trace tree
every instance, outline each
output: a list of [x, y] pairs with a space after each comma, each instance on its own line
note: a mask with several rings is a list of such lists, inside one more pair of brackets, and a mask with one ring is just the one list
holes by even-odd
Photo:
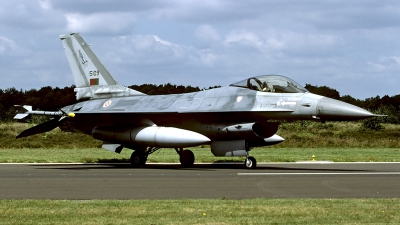
[[314, 86], [310, 84], [306, 84], [305, 88], [312, 93], [320, 95], [331, 98], [335, 99], [340, 100], [340, 93], [335, 89], [330, 88], [326, 86]]

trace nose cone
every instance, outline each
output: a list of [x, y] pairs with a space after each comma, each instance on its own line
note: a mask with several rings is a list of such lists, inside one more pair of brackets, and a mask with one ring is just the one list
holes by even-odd
[[317, 105], [317, 116], [321, 118], [321, 120], [339, 120], [343, 121], [352, 120], [366, 119], [367, 118], [374, 117], [375, 115], [361, 108], [341, 101], [325, 97], [320, 99]]

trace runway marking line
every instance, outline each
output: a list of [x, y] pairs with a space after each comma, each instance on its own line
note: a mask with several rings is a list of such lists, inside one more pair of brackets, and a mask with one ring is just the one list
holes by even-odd
[[351, 173], [332, 173], [326, 172], [328, 173], [237, 173], [237, 175], [242, 176], [264, 176], [289, 175], [400, 175], [400, 172], [369, 172]]

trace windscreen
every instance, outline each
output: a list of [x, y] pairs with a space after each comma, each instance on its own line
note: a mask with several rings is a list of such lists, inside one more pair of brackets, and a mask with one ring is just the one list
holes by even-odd
[[277, 75], [261, 75], [263, 76], [252, 77], [230, 85], [231, 86], [241, 87], [263, 92], [284, 93], [305, 93], [309, 91], [304, 88], [296, 82], [289, 78], [283, 76]]

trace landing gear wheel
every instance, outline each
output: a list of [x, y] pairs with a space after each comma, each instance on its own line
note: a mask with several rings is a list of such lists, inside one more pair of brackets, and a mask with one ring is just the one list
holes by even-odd
[[183, 168], [184, 167], [192, 167], [194, 163], [195, 159], [195, 157], [192, 151], [190, 150], [184, 150], [179, 153], [180, 157], [180, 162]]
[[250, 156], [245, 159], [245, 163], [244, 163], [247, 169], [252, 169], [256, 168], [256, 165], [257, 163], [255, 158], [251, 156]]
[[144, 166], [147, 160], [147, 157], [144, 152], [135, 150], [131, 155], [130, 162], [132, 166], [133, 167], [137, 167]]

